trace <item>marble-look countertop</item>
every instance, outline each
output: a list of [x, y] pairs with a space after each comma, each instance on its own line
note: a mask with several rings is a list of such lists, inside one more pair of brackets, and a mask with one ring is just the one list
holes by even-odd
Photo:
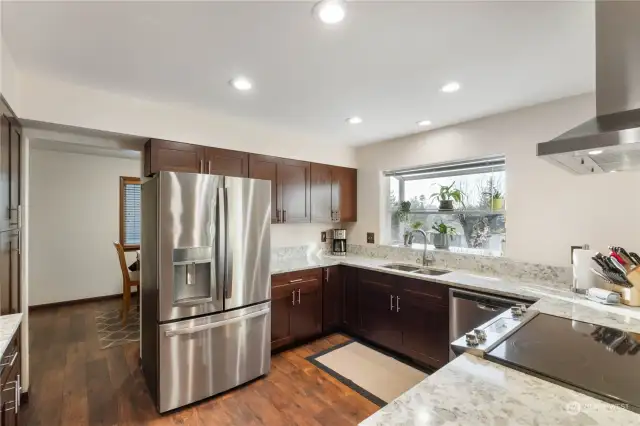
[[484, 276], [474, 272], [456, 270], [440, 276], [426, 276], [381, 267], [390, 263], [406, 263], [383, 259], [348, 255], [339, 257], [335, 256], [311, 256], [271, 261], [271, 270], [273, 274], [342, 264], [417, 279], [445, 284], [452, 287], [526, 299], [535, 302], [531, 308], [543, 313], [575, 320], [587, 322], [619, 329], [630, 332], [640, 333], [640, 308], [634, 308], [623, 305], [609, 306], [590, 301], [583, 296], [571, 292], [566, 285], [546, 282], [525, 281], [502, 277]]
[[11, 340], [14, 336], [18, 328], [21, 323], [23, 314], [21, 312], [16, 314], [12, 314], [0, 316], [0, 357], [4, 353], [9, 344]]
[[594, 398], [468, 354], [464, 354], [449, 363], [362, 422], [361, 426], [388, 425], [465, 425], [624, 425], [639, 424], [640, 415]]

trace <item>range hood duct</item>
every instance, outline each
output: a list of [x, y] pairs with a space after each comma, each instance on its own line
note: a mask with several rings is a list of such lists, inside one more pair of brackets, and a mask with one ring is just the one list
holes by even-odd
[[537, 155], [546, 159], [576, 174], [587, 174], [629, 170], [640, 170], [640, 1], [621, 1], [595, 0], [596, 46], [596, 117], [574, 128], [552, 140], [537, 145]]

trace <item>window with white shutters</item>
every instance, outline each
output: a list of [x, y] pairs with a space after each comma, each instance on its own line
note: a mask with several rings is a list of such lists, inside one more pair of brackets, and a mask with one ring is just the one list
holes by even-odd
[[141, 183], [139, 178], [129, 177], [120, 177], [120, 242], [125, 249], [139, 249], [140, 244], [141, 226], [141, 215], [140, 211], [141, 205]]

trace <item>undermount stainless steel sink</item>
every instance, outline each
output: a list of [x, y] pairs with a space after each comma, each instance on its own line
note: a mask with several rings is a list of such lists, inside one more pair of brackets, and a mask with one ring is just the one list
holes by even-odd
[[450, 270], [439, 269], [429, 268], [423, 268], [425, 269], [416, 270], [414, 273], [422, 275], [437, 276], [445, 274], [451, 272]]
[[412, 265], [400, 264], [389, 264], [381, 266], [384, 268], [408, 272], [412, 272], [416, 271], [420, 269], [420, 267], [410, 266]]

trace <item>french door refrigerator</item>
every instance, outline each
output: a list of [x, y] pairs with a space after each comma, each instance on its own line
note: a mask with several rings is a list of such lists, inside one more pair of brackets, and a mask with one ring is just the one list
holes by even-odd
[[142, 185], [141, 194], [141, 356], [143, 373], [159, 412], [165, 412], [225, 391], [269, 372], [270, 368], [271, 291], [270, 264], [271, 182], [260, 180], [189, 173], [161, 172]]

